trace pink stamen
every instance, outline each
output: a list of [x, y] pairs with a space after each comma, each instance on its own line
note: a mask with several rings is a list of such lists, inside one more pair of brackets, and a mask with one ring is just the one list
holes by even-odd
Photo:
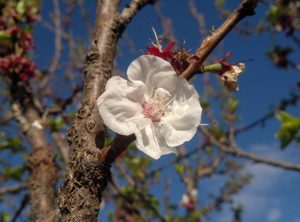
[[142, 105], [143, 110], [142, 112], [146, 118], [152, 119], [150, 120], [153, 122], [159, 122], [164, 113], [164, 109], [162, 109], [161, 105], [159, 103], [153, 102], [144, 102]]

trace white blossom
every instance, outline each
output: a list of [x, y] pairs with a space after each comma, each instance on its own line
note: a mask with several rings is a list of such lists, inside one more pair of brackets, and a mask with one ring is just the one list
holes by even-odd
[[171, 153], [176, 153], [176, 147], [191, 139], [196, 132], [199, 124], [202, 111], [199, 101], [199, 97], [194, 87], [185, 80], [177, 75], [170, 63], [158, 57], [150, 55], [142, 55], [131, 63], [128, 68], [127, 73], [129, 81], [117, 76], [112, 77], [107, 83], [105, 91], [97, 100], [97, 106], [104, 122], [112, 131], [122, 135], [129, 135], [134, 133], [136, 137], [136, 147], [153, 158], [158, 159], [161, 155]]

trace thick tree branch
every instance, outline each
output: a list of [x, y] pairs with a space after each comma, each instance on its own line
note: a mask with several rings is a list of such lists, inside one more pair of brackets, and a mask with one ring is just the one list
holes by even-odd
[[241, 4], [227, 19], [220, 27], [212, 32], [209, 36], [205, 38], [201, 45], [197, 50], [195, 54], [197, 57], [197, 59], [192, 59], [188, 68], [180, 75], [184, 78], [189, 79], [195, 74], [196, 74], [200, 67], [211, 52], [218, 44], [234, 27], [240, 21], [247, 16], [251, 16], [255, 14], [255, 9], [259, 0], [244, 0]]
[[247, 159], [255, 162], [264, 164], [280, 168], [295, 171], [300, 171], [300, 164], [290, 163], [278, 160], [274, 160], [262, 157], [257, 155], [240, 149], [239, 147], [235, 146], [228, 146], [218, 141], [205, 127], [199, 126], [199, 128], [203, 134], [207, 137], [210, 143], [214, 145], [218, 148], [223, 152], [231, 155]]

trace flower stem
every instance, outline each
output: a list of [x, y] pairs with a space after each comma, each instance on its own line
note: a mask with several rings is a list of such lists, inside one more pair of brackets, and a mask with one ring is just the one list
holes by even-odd
[[216, 73], [222, 71], [223, 67], [222, 64], [218, 63], [213, 63], [215, 64], [205, 65], [201, 66], [197, 72], [200, 74], [207, 72]]

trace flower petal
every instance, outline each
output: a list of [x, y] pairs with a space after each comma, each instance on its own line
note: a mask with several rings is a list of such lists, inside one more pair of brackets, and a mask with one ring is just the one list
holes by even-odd
[[154, 90], [158, 88], [163, 88], [167, 90], [171, 93], [176, 89], [176, 85], [177, 79], [176, 73], [170, 63], [159, 57], [150, 55], [142, 55], [131, 63], [128, 68], [127, 73], [129, 80], [135, 83], [141, 83], [141, 82], [145, 84], [147, 88], [147, 94], [151, 96]]
[[160, 133], [165, 139], [168, 146], [176, 146], [180, 145], [189, 140], [193, 137], [197, 130], [197, 128], [200, 123], [202, 109], [199, 102], [199, 98], [198, 94], [193, 86], [189, 85], [187, 81], [183, 79], [179, 79], [177, 85], [177, 90], [173, 102], [169, 104], [168, 110], [165, 114], [161, 119], [161, 126]]
[[138, 149], [139, 149], [149, 156], [155, 159], [158, 159], [162, 155], [170, 153], [176, 153], [176, 149], [171, 147], [168, 147], [165, 142], [163, 137], [162, 139], [157, 133], [157, 130], [153, 124], [148, 124], [145, 128], [141, 130], [137, 130], [135, 133], [136, 139], [136, 145]]
[[105, 124], [113, 131], [122, 135], [129, 135], [135, 132], [137, 128], [141, 128], [145, 127], [145, 119], [142, 113], [142, 109], [141, 104], [143, 103], [145, 91], [145, 86], [142, 84], [134, 84], [118, 76], [113, 76], [107, 83], [105, 92], [97, 99], [97, 105], [101, 116]]

